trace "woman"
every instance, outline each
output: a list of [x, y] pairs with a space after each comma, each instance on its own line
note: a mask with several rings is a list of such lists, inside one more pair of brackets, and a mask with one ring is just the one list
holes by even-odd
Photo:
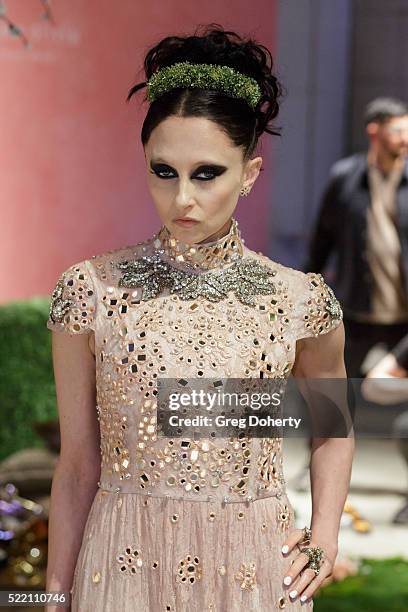
[[52, 486], [47, 590], [69, 590], [72, 584], [72, 610], [212, 611], [268, 611], [282, 608], [313, 609], [312, 595], [331, 571], [336, 556], [339, 522], [349, 482], [352, 447], [351, 440], [318, 439], [312, 450], [313, 516], [310, 529], [294, 529], [294, 513], [284, 487], [281, 438], [173, 439], [157, 436], [156, 409], [157, 381], [161, 378], [287, 378], [291, 372], [298, 377], [346, 377], [343, 359], [344, 332], [340, 305], [320, 275], [304, 273], [281, 265], [246, 247], [233, 214], [239, 195], [248, 196], [261, 170], [262, 157], [252, 157], [261, 133], [274, 134], [270, 121], [277, 115], [281, 86], [272, 72], [272, 59], [267, 48], [211, 24], [199, 36], [165, 38], [147, 53], [144, 63], [147, 81], [131, 88], [128, 99], [145, 84], [150, 105], [142, 130], [149, 190], [162, 224], [156, 233], [143, 242], [96, 256], [73, 265], [62, 274], [53, 293], [48, 326], [53, 332], [53, 356], [62, 441], [60, 459]]

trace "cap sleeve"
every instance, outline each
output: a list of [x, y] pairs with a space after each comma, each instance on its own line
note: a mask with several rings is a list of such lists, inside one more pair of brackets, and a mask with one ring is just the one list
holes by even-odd
[[296, 323], [296, 334], [298, 340], [303, 338], [314, 337], [327, 333], [338, 326], [341, 322], [343, 318], [343, 312], [341, 306], [332, 289], [324, 280], [323, 276], [319, 273], [310, 272], [306, 273], [301, 272], [302, 282], [300, 288], [300, 292], [295, 300], [297, 310]]
[[73, 335], [85, 333], [95, 330], [96, 295], [91, 273], [86, 260], [71, 266], [61, 274], [51, 295], [51, 299], [48, 319], [46, 324], [48, 329], [54, 331], [63, 332]]

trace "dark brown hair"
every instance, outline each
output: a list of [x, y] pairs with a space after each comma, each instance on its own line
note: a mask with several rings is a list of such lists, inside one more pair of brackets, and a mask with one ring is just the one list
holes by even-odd
[[387, 97], [381, 97], [373, 100], [368, 103], [365, 109], [364, 118], [365, 125], [371, 122], [383, 123], [391, 119], [408, 115], [408, 107], [406, 103], [399, 99]]
[[154, 128], [162, 121], [170, 116], [191, 117], [203, 117], [213, 121], [227, 134], [235, 145], [243, 148], [244, 159], [250, 158], [255, 149], [260, 136], [265, 132], [280, 136], [280, 129], [273, 126], [272, 121], [279, 113], [279, 99], [283, 94], [283, 87], [272, 71], [273, 59], [269, 49], [250, 38], [245, 40], [233, 31], [226, 31], [218, 24], [211, 24], [204, 26], [199, 26], [192, 36], [170, 36], [163, 39], [148, 51], [144, 60], [144, 69], [146, 81], [133, 86], [128, 93], [127, 102], [139, 90], [147, 84], [147, 80], [159, 69], [183, 61], [194, 63], [206, 63], [229, 66], [256, 80], [263, 95], [254, 110], [244, 100], [228, 96], [221, 91], [197, 88], [176, 88], [162, 95], [150, 104], [141, 132], [141, 138], [143, 146], [147, 143]]

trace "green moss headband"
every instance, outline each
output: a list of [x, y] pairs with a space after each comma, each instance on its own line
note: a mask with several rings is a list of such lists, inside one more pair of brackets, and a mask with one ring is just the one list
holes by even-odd
[[180, 87], [193, 87], [219, 90], [232, 97], [245, 99], [253, 110], [261, 98], [261, 90], [256, 80], [241, 73], [230, 67], [211, 64], [193, 64], [187, 61], [172, 64], [155, 72], [147, 82], [147, 99], [151, 102], [170, 90]]

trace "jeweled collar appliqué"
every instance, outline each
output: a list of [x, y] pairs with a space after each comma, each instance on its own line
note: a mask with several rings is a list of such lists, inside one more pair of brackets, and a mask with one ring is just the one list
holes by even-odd
[[122, 262], [117, 265], [124, 273], [119, 282], [119, 286], [132, 287], [143, 287], [142, 299], [146, 300], [157, 297], [167, 287], [172, 294], [176, 293], [181, 299], [186, 300], [204, 297], [211, 301], [219, 301], [226, 298], [229, 292], [233, 291], [238, 299], [245, 304], [255, 306], [255, 295], [276, 294], [276, 288], [270, 277], [276, 273], [253, 258], [244, 258], [225, 269], [200, 274], [189, 272], [175, 268], [167, 262], [162, 260], [160, 254], [156, 253], [133, 261]]
[[255, 295], [276, 294], [276, 288], [272, 280], [276, 272], [253, 257], [243, 257], [243, 241], [234, 218], [228, 234], [213, 242], [193, 245], [187, 245], [173, 238], [164, 227], [153, 237], [154, 252], [132, 260], [121, 261], [116, 266], [123, 272], [118, 284], [124, 287], [142, 287], [142, 299], [147, 300], [159, 296], [162, 291], [167, 288], [171, 294], [177, 294], [180, 299], [187, 300], [203, 297], [211, 301], [219, 301], [226, 298], [231, 290], [243, 304], [255, 306]]

